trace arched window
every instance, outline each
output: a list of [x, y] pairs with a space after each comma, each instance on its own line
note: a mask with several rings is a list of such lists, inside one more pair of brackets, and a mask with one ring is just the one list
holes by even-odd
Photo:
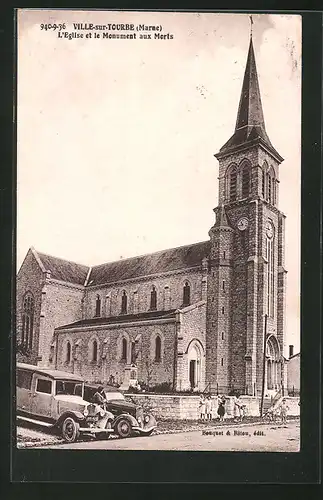
[[121, 359], [125, 361], [127, 361], [127, 341], [124, 337], [122, 340], [122, 348]]
[[25, 297], [23, 302], [22, 325], [22, 343], [25, 348], [31, 350], [32, 348], [33, 340], [34, 318], [34, 300], [32, 295], [29, 292]]
[[101, 299], [99, 295], [97, 295], [96, 300], [95, 316], [97, 317], [101, 315]]
[[242, 173], [242, 198], [246, 198], [249, 196], [250, 192], [250, 169], [248, 164], [246, 164], [243, 166]]
[[229, 201], [235, 201], [237, 198], [237, 171], [236, 167], [232, 167], [232, 168], [229, 175]]
[[158, 336], [157, 335], [155, 342], [155, 361], [159, 362], [160, 360], [161, 362], [161, 338]]
[[123, 291], [121, 299], [121, 314], [127, 314], [127, 296], [126, 291]]
[[157, 294], [155, 286], [153, 286], [151, 291], [150, 304], [150, 310], [156, 310], [157, 308]]
[[69, 341], [68, 341], [66, 345], [66, 362], [69, 363], [70, 363], [71, 359], [71, 345]]
[[93, 362], [97, 362], [98, 358], [98, 345], [97, 340], [94, 340], [92, 346], [92, 360]]
[[262, 191], [261, 191], [263, 199], [265, 196], [265, 175], [266, 175], [263, 169], [262, 172]]
[[190, 286], [188, 282], [186, 281], [184, 286], [183, 289], [183, 306], [186, 306], [190, 305]]
[[272, 186], [272, 181], [271, 176], [268, 172], [267, 177], [267, 201], [270, 202], [271, 202]]

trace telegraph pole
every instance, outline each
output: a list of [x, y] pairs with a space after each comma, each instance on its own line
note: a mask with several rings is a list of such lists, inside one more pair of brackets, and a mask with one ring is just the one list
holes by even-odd
[[264, 337], [263, 356], [263, 367], [262, 384], [261, 403], [260, 414], [261, 418], [263, 415], [264, 393], [265, 391], [265, 380], [266, 360], [266, 349], [267, 329], [267, 314], [265, 314], [264, 331]]

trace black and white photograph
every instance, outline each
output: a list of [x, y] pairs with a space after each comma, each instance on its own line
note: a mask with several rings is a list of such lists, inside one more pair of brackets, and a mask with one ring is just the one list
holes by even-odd
[[300, 315], [302, 16], [294, 14], [17, 9], [17, 219], [15, 340], [16, 384], [16, 448], [26, 450], [126, 450], [244, 452], [299, 452], [302, 396], [300, 390], [301, 343], [300, 338]]

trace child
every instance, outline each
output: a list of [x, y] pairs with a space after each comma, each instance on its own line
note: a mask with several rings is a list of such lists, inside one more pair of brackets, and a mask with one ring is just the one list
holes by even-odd
[[289, 408], [286, 404], [286, 400], [284, 399], [283, 398], [280, 408], [281, 423], [283, 423], [285, 424], [287, 420], [287, 412]]
[[205, 395], [201, 394], [199, 402], [199, 408], [200, 418], [203, 422], [205, 420], [206, 414], [206, 405], [205, 401], [204, 396]]
[[212, 400], [210, 395], [208, 395], [205, 402], [206, 410], [206, 420], [212, 421]]

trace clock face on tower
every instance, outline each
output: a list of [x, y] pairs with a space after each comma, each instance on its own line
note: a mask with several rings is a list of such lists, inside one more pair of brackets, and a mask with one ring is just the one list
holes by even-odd
[[266, 226], [266, 234], [269, 239], [271, 239], [272, 238], [274, 233], [274, 229], [272, 223], [269, 221], [267, 221]]
[[238, 229], [241, 231], [243, 231], [247, 229], [248, 225], [248, 219], [245, 217], [241, 217], [243, 218], [240, 218], [237, 224]]

